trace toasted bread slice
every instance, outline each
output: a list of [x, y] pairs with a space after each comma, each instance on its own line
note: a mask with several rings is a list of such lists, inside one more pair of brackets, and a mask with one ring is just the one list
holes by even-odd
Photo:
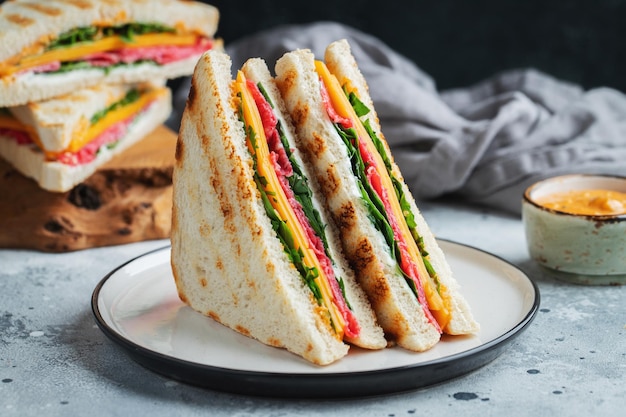
[[324, 365], [334, 362], [347, 354], [349, 346], [338, 339], [320, 314], [320, 309], [286, 252], [272, 227], [254, 180], [253, 160], [247, 148], [243, 123], [238, 118], [238, 106], [231, 75], [231, 62], [228, 56], [218, 51], [209, 51], [202, 56], [195, 69], [178, 139], [173, 177], [173, 204], [171, 238], [172, 246], [171, 265], [180, 298], [195, 310], [245, 335], [268, 345], [284, 348], [315, 364]]
[[328, 68], [337, 78], [340, 84], [350, 83], [357, 92], [360, 99], [371, 111], [363, 117], [369, 121], [374, 131], [381, 140], [391, 161], [392, 171], [395, 178], [399, 179], [405, 196], [417, 224], [416, 229], [418, 233], [424, 240], [424, 246], [429, 255], [429, 259], [435, 271], [437, 271], [439, 281], [446, 287], [450, 297], [451, 305], [450, 311], [451, 317], [446, 326], [442, 329], [445, 333], [454, 335], [476, 333], [479, 329], [479, 325], [474, 318], [469, 305], [463, 296], [460, 287], [453, 274], [443, 252], [439, 246], [434, 235], [420, 211], [411, 192], [406, 184], [399, 168], [393, 159], [393, 155], [383, 134], [373, 101], [370, 96], [367, 84], [351, 51], [349, 43], [345, 40], [340, 40], [330, 44], [326, 50], [324, 59]]
[[[314, 198], [313, 203], [322, 221], [326, 226], [325, 230], [330, 257], [333, 261], [335, 276], [340, 277], [344, 285], [345, 294], [351, 308], [358, 319], [361, 331], [357, 337], [343, 339], [360, 347], [371, 349], [380, 349], [386, 347], [387, 343], [381, 327], [377, 324], [374, 312], [365, 294], [356, 281], [355, 277], [344, 256], [338, 231], [331, 219], [326, 207], [322, 205], [319, 199]], [[293, 129], [293, 124], [286, 110], [278, 89], [264, 61], [258, 58], [254, 58], [247, 61], [242, 68], [247, 79], [262, 85], [264, 90], [274, 106], [274, 111], [281, 124], [291, 151], [293, 160], [300, 166], [305, 178], [311, 178], [310, 169], [304, 162], [296, 146], [295, 133]], [[313, 181], [308, 181], [309, 185], [313, 190], [314, 197], [322, 195]]]

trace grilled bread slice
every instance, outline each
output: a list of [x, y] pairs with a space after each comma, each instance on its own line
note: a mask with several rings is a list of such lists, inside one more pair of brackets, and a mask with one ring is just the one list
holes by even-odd
[[[330, 307], [316, 297], [296, 265], [294, 253], [286, 250], [288, 245], [278, 232], [280, 220], [275, 216], [270, 219], [268, 208], [272, 200], [282, 209], [286, 204], [278, 191], [266, 192], [263, 186], [267, 181], [259, 179], [259, 165], [266, 165], [258, 148], [250, 144], [252, 124], [247, 119], [246, 94], [238, 83], [244, 75], [239, 75], [235, 83], [231, 78], [231, 61], [226, 54], [214, 50], [204, 54], [195, 69], [187, 102], [182, 118], [173, 177], [173, 204], [171, 238], [172, 246], [171, 264], [180, 298], [195, 310], [247, 336], [269, 345], [283, 348], [315, 364], [324, 365], [334, 362], [347, 354], [349, 346], [343, 341]], [[259, 74], [263, 80], [267, 75], [257, 60], [246, 65], [244, 69], [252, 78]], [[385, 347], [380, 330], [376, 342], [368, 342], [372, 348]], [[303, 243], [298, 249], [305, 259], [310, 252]], [[340, 264], [340, 250], [335, 250], [332, 257]], [[292, 241], [299, 242], [300, 236], [294, 231]], [[363, 321], [363, 325], [374, 320], [371, 316]], [[264, 131], [264, 127], [256, 130], [254, 137]], [[272, 92], [273, 87], [268, 83], [266, 88]], [[355, 299], [355, 306], [362, 302]], [[274, 109], [280, 111], [280, 104]]]
[[[344, 340], [360, 347], [371, 349], [380, 349], [386, 347], [386, 341], [381, 327], [377, 324], [374, 312], [364, 292], [357, 282], [354, 273], [347, 263], [342, 249], [338, 230], [330, 218], [327, 208], [322, 204], [323, 199], [313, 198], [313, 208], [318, 212], [322, 223], [326, 226], [323, 232], [328, 242], [328, 251], [333, 263], [335, 277], [341, 277], [346, 298], [359, 321], [360, 331], [357, 337], [344, 336]], [[287, 112], [275, 82], [265, 62], [257, 57], [249, 60], [243, 65], [242, 70], [247, 79], [261, 86], [274, 107], [276, 116], [283, 127], [284, 136], [294, 162], [299, 166], [304, 178], [311, 179], [310, 168], [304, 162], [297, 147], [292, 121]], [[321, 196], [320, 190], [312, 180], [307, 182], [312, 191], [313, 196]]]

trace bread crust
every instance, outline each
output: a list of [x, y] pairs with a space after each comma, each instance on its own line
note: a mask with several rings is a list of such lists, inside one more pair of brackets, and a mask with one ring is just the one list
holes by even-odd
[[0, 155], [24, 175], [35, 180], [41, 188], [54, 192], [65, 192], [91, 175], [102, 165], [144, 137], [167, 119], [171, 113], [171, 91], [164, 87], [163, 92], [145, 111], [135, 122], [131, 124], [127, 133], [112, 149], [102, 147], [94, 160], [88, 163], [75, 166], [68, 165], [57, 162], [49, 162], [36, 145], [20, 145], [11, 138], [0, 137]]
[[331, 363], [346, 355], [348, 346], [331, 335], [327, 322], [320, 317], [311, 294], [285, 252], [272, 227], [253, 179], [253, 162], [246, 146], [243, 124], [238, 120], [231, 76], [231, 63], [228, 56], [218, 51], [209, 51], [199, 60], [193, 75], [188, 100], [182, 117], [173, 176], [173, 204], [171, 238], [172, 246], [171, 265], [180, 298], [194, 309], [245, 335], [268, 345], [285, 348], [313, 363], [323, 365]]

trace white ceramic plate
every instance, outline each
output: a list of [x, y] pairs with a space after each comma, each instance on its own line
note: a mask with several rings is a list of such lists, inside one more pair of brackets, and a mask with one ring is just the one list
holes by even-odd
[[374, 351], [352, 348], [346, 357], [329, 366], [321, 367], [313, 365], [285, 350], [267, 346], [239, 334], [185, 306], [178, 298], [170, 266], [170, 248], [166, 247], [140, 256], [115, 269], [100, 282], [93, 292], [92, 307], [98, 325], [108, 337], [123, 347], [137, 362], [154, 371], [176, 379], [214, 389], [247, 394], [286, 397], [337, 397], [371, 395], [415, 389], [450, 379], [471, 371], [491, 361], [501, 353], [505, 345], [530, 324], [539, 306], [539, 289], [521, 270], [501, 259], [478, 249], [447, 241], [439, 241], [481, 328], [478, 334], [470, 336], [444, 336], [441, 342], [427, 352], [415, 353], [397, 347]]

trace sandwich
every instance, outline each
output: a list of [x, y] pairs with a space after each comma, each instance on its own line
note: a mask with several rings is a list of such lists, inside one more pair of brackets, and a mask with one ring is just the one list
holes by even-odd
[[36, 181], [42, 189], [54, 192], [66, 192], [95, 172], [97, 168], [141, 139], [165, 121], [171, 113], [171, 91], [161, 82], [151, 83], [104, 85], [95, 86], [52, 99], [6, 108], [0, 108], [0, 155], [23, 175]]
[[225, 53], [214, 50], [203, 54], [195, 69], [178, 137], [173, 176], [173, 203], [171, 237], [171, 266], [180, 298], [192, 308], [237, 331], [270, 346], [281, 347], [315, 364], [327, 365], [345, 356], [351, 344], [368, 349], [383, 349], [387, 344], [382, 329], [377, 325], [374, 312], [343, 256], [336, 229], [329, 220], [317, 190], [308, 182], [308, 172], [295, 145], [292, 124], [285, 111], [278, 91], [264, 61], [258, 58], [248, 59], [233, 81], [231, 74], [231, 60]]
[[381, 129], [366, 82], [346, 41], [341, 40], [328, 45], [323, 61], [317, 60], [309, 50], [298, 50], [286, 53], [276, 63], [276, 82], [295, 125], [299, 148], [312, 167], [314, 181], [318, 184], [340, 233], [344, 252], [357, 275], [358, 280], [368, 297], [387, 338], [401, 347], [414, 351], [424, 351], [434, 346], [444, 333], [456, 335], [476, 332], [479, 328], [440, 247], [422, 215], [395, 162]]
[[10, 107], [43, 100], [102, 83], [134, 83], [154, 79], [169, 79], [191, 74], [198, 57], [208, 49], [221, 46], [221, 41], [213, 39], [220, 13], [215, 7], [198, 2], [173, 0], [144, 0], [114, 1], [90, 0], [51, 0], [44, 2], [13, 0], [0, 5], [0, 43], [3, 47], [0, 51], [0, 107]]

